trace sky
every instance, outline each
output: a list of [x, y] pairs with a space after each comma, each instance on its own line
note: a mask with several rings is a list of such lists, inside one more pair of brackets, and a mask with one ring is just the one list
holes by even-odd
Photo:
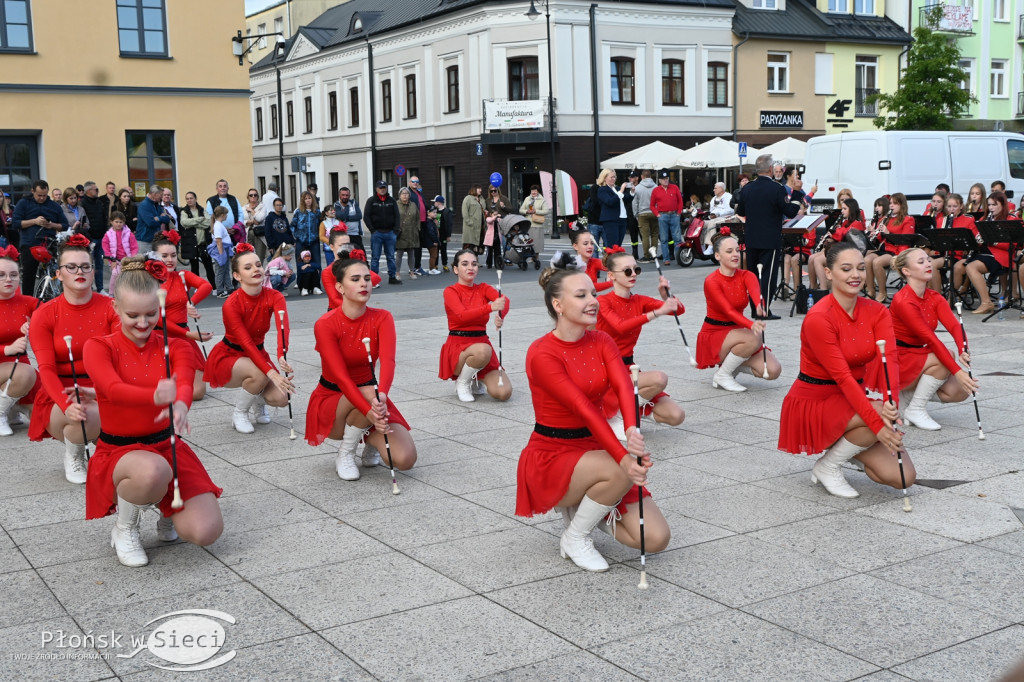
[[247, 15], [265, 8], [277, 2], [279, 0], [245, 0], [245, 13]]

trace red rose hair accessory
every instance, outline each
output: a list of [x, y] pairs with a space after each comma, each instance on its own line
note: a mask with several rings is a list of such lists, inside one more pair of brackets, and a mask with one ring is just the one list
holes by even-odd
[[254, 254], [255, 250], [253, 245], [247, 242], [243, 242], [236, 245], [235, 250], [236, 255], [253, 252]]
[[17, 262], [20, 255], [17, 249], [13, 246], [9, 245], [7, 247], [0, 249], [0, 258], [8, 258]]
[[181, 239], [180, 234], [176, 231], [164, 231], [159, 234], [163, 239], [176, 246], [180, 243]]
[[722, 227], [719, 231], [719, 235], [724, 236], [729, 236], [732, 234], [732, 230], [729, 227], [725, 226], [726, 227]]
[[156, 279], [161, 282], [166, 282], [168, 275], [168, 271], [164, 263], [160, 260], [147, 259], [144, 266], [147, 272]]
[[366, 255], [364, 250], [360, 249], [353, 249], [349, 254], [350, 259], [359, 260], [365, 262], [367, 261]]
[[605, 253], [610, 254], [625, 253], [625, 249], [620, 245], [613, 245], [613, 246], [605, 248]]
[[64, 242], [65, 247], [80, 247], [87, 248], [91, 245], [91, 241], [85, 236], [81, 234], [75, 234], [69, 238]]

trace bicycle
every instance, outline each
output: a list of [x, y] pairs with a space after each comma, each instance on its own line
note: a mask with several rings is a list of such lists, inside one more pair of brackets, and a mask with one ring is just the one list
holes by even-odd
[[41, 302], [46, 302], [62, 294], [62, 285], [57, 276], [58, 268], [58, 250], [60, 245], [66, 238], [59, 235], [56, 239], [47, 239], [40, 245], [30, 248], [31, 255], [40, 265], [33, 291], [33, 295]]

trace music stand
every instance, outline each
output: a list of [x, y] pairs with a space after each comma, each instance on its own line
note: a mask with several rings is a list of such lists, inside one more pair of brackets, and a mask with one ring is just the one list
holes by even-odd
[[926, 230], [931, 230], [935, 229], [936, 221], [933, 216], [919, 215], [913, 216], [915, 224], [914, 231], [917, 235]]
[[921, 235], [915, 234], [899, 234], [890, 232], [881, 235], [885, 242], [891, 245], [898, 246], [920, 247], [923, 242]]
[[950, 306], [954, 307], [956, 300], [961, 297], [953, 285], [952, 273], [954, 264], [952, 257], [956, 251], [969, 252], [977, 248], [977, 243], [973, 233], [967, 228], [950, 228], [948, 229], [935, 229], [922, 231], [919, 236], [927, 240], [930, 248], [941, 253], [945, 261], [949, 276], [947, 283], [947, 296]]
[[825, 221], [824, 228], [830, 229], [841, 219], [841, 209], [833, 209], [821, 214], [825, 216]]
[[984, 318], [981, 322], [986, 322], [992, 317], [1008, 309], [1015, 309], [1024, 311], [1024, 307], [1020, 299], [1015, 299], [1016, 287], [1015, 283], [1016, 265], [1014, 257], [1018, 248], [1024, 244], [1024, 223], [1017, 220], [1003, 220], [999, 221], [983, 221], [975, 224], [986, 245], [993, 245], [999, 243], [1007, 243], [1009, 248], [1009, 292], [1003, 305]]

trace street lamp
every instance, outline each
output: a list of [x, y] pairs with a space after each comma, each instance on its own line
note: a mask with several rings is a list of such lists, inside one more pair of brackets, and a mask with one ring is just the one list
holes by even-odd
[[[551, 163], [551, 192], [553, 209], [552, 216], [552, 238], [558, 234], [558, 196], [556, 171], [557, 165], [555, 139], [555, 118], [553, 92], [553, 80], [551, 42], [550, 0], [544, 0], [546, 28], [547, 66], [549, 87], [548, 102], [549, 132]], [[531, 5], [525, 16], [532, 21], [537, 19], [541, 14], [536, 7], [535, 0], [531, 0]]]
[[[269, 35], [276, 36], [273, 57], [273, 63], [276, 74], [277, 96], [277, 120], [279, 163], [279, 189], [283, 195], [285, 180], [284, 162], [282, 92], [281, 77], [279, 62], [285, 52], [286, 39], [283, 33], [279, 32], [254, 36], [249, 35], [243, 36], [241, 30], [237, 30], [236, 36], [231, 37], [233, 55], [238, 57], [238, 63], [242, 66], [245, 55], [249, 53], [256, 44], [255, 42]], [[243, 46], [243, 41], [250, 41], [248, 47]]]

